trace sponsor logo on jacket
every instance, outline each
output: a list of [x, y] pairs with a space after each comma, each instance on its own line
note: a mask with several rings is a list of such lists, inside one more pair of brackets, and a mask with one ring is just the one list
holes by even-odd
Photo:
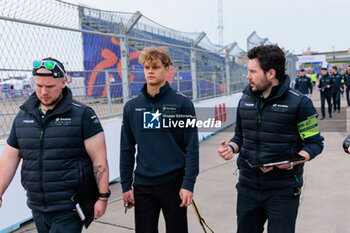
[[56, 126], [57, 125], [70, 125], [72, 121], [72, 119], [70, 118], [61, 118], [57, 117], [54, 122]]
[[31, 124], [34, 123], [34, 120], [31, 119], [31, 120], [24, 119], [23, 122], [23, 123], [27, 124]]
[[277, 104], [273, 104], [272, 106], [272, 110], [278, 112], [286, 112], [288, 109], [288, 105]]

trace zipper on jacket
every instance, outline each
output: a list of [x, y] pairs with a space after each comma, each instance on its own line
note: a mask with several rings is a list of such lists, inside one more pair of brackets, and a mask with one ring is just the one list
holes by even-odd
[[264, 103], [262, 102], [261, 101], [258, 111], [257, 127], [256, 130], [256, 142], [257, 146], [256, 157], [259, 158], [260, 156], [260, 141], [259, 134], [260, 128], [262, 117], [262, 110], [264, 106]]
[[44, 132], [44, 128], [41, 128], [40, 139], [40, 154], [39, 161], [40, 179], [40, 189], [44, 206], [46, 209], [46, 201], [44, 192], [43, 183], [43, 162], [44, 144], [43, 136]]
[[259, 143], [260, 141], [259, 134], [261, 122], [262, 115], [260, 111], [259, 111], [258, 115], [258, 119], [256, 132], [257, 152], [257, 158], [261, 157], [260, 156], [260, 143]]
[[[260, 128], [262, 117], [262, 110], [264, 106], [264, 103], [261, 101], [260, 104], [258, 111], [257, 127], [256, 130], [256, 143], [257, 147], [256, 152], [256, 158], [259, 158], [260, 156], [260, 141], [259, 134]], [[260, 188], [260, 174], [258, 170], [257, 173], [257, 187]], [[261, 96], [261, 98], [262, 100], [263, 96]]]

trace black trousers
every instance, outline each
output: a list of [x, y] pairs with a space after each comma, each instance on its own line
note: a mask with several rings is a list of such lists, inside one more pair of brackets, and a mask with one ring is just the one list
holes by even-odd
[[237, 224], [238, 226], [237, 233], [262, 233], [264, 230], [264, 225], [267, 220], [268, 222], [268, 233], [295, 233], [295, 224], [298, 211], [300, 194], [295, 195], [296, 191], [294, 188], [289, 188], [281, 190], [268, 190], [270, 191], [255, 190], [242, 186], [238, 184], [237, 187], [238, 192], [237, 205]]
[[67, 211], [53, 212], [45, 213], [33, 210], [32, 211], [33, 217], [38, 233], [82, 233], [83, 224], [78, 215], [76, 211], [70, 210], [72, 211]]
[[182, 175], [172, 180], [163, 184], [152, 186], [147, 186], [134, 184], [135, 208], [135, 219], [136, 233], [158, 233], [158, 225], [160, 210], [162, 210], [164, 216], [166, 227], [166, 233], [188, 233], [187, 216], [187, 207], [179, 207], [182, 202], [179, 195], [182, 183]]
[[349, 93], [350, 89], [349, 91], [350, 86], [347, 86], [346, 89], [346, 95], [347, 105], [350, 106], [350, 98]]
[[325, 100], [327, 100], [328, 110], [329, 116], [332, 116], [332, 110], [331, 95], [329, 94], [325, 94], [321, 93], [321, 109], [323, 119], [325, 116]]
[[340, 91], [335, 91], [335, 93], [334, 91], [332, 95], [333, 101], [333, 103], [334, 111], [338, 110], [336, 109], [340, 110]]

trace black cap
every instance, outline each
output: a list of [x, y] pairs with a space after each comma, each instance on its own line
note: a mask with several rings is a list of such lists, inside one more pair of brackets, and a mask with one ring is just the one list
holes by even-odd
[[[51, 70], [52, 74], [38, 73], [37, 72], [40, 68], [44, 68], [46, 67], [33, 68], [32, 74], [34, 75], [41, 76], [53, 76], [55, 78], [64, 78], [66, 76], [66, 72], [64, 67], [62, 63], [56, 59], [51, 57], [46, 58], [42, 59], [42, 61], [52, 61], [56, 63], [56, 66]], [[58, 66], [60, 67], [57, 67]]]

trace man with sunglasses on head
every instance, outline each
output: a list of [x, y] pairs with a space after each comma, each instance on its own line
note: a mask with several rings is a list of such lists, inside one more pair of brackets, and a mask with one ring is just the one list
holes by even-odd
[[[105, 212], [108, 198], [110, 194], [108, 187], [108, 165], [106, 155], [105, 139], [102, 126], [93, 110], [89, 107], [73, 99], [71, 90], [66, 86], [66, 74], [63, 64], [54, 58], [49, 57], [33, 63], [33, 74], [35, 82], [35, 92], [25, 101], [15, 119], [4, 151], [0, 159], [0, 196], [2, 196], [13, 178], [20, 160], [22, 160], [21, 180], [23, 186], [26, 190], [28, 199], [27, 203], [32, 212], [37, 229], [39, 233], [55, 232], [60, 233], [78, 233], [82, 231], [82, 223], [71, 200], [71, 198], [88, 176], [94, 175], [99, 191], [99, 197], [94, 207], [94, 218], [100, 218]], [[0, 198], [0, 207], [4, 201]]]

